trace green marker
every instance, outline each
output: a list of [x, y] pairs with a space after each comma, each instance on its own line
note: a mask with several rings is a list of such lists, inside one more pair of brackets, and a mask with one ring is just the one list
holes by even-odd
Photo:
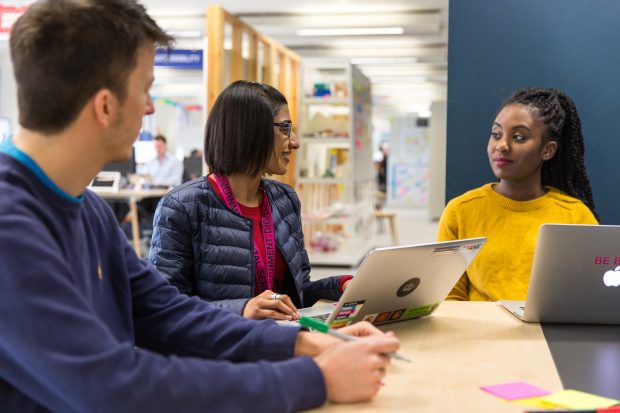
[[[332, 335], [341, 339], [345, 341], [353, 341], [357, 340], [357, 337], [345, 334], [331, 328], [326, 324], [316, 319], [311, 318], [307, 317], [301, 317], [298, 321], [299, 324], [305, 327], [313, 329], [320, 332]], [[386, 356], [411, 363], [411, 360], [395, 352], [391, 352], [389, 353], [385, 353]]]

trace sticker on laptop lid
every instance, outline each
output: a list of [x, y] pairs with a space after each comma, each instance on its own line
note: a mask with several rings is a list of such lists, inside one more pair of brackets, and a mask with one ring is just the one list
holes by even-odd
[[463, 249], [472, 250], [477, 250], [481, 248], [484, 243], [475, 243], [471, 244], [467, 244], [462, 246]]
[[389, 319], [390, 321], [394, 321], [398, 320], [402, 317], [406, 310], [407, 309], [400, 309], [395, 311], [390, 315]]
[[392, 312], [390, 311], [391, 312], [386, 312], [378, 314], [373, 323], [374, 324], [382, 323], [388, 320]]
[[450, 246], [448, 247], [440, 247], [434, 248], [433, 252], [430, 256], [435, 256], [448, 255], [453, 254], [459, 251], [460, 247], [461, 246]]
[[352, 319], [345, 319], [343, 320], [336, 320], [331, 323], [330, 324], [330, 328], [339, 328], [344, 327], [352, 323]]
[[373, 313], [375, 314], [366, 314], [368, 315], [364, 316], [363, 321], [366, 321], [372, 324], [378, 315], [378, 313]]
[[415, 277], [406, 281], [400, 286], [396, 292], [397, 297], [404, 297], [412, 293], [420, 284], [420, 278], [416, 277]]
[[405, 313], [402, 320], [406, 320], [416, 318], [428, 315], [432, 313], [439, 305], [439, 303], [435, 303], [435, 304], [417, 307], [409, 308]]
[[365, 299], [360, 301], [344, 303], [335, 317], [333, 321], [339, 321], [349, 319], [353, 319], [359, 312], [365, 303]]
[[355, 317], [359, 312], [365, 303], [365, 299], [360, 301], [350, 302], [344, 303], [334, 318], [334, 320], [330, 323], [330, 327], [334, 328], [338, 328], [346, 326], [352, 323]]

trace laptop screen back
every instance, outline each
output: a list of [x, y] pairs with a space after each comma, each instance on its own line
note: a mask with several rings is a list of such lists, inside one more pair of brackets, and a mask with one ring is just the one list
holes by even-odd
[[540, 227], [533, 263], [524, 317], [528, 321], [599, 324], [620, 324], [620, 226], [551, 224], [545, 224]]
[[407, 246], [374, 249], [366, 256], [355, 277], [349, 285], [335, 309], [326, 321], [333, 327], [341, 327], [355, 321], [365, 320], [378, 325], [430, 315], [446, 297], [485, 242], [485, 238], [471, 239]]

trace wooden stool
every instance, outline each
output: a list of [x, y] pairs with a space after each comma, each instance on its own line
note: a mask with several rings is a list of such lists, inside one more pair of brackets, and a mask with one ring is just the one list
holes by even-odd
[[386, 193], [381, 191], [376, 191], [375, 194], [375, 209], [378, 210], [382, 210], [386, 202]]
[[388, 221], [390, 229], [390, 233], [393, 245], [399, 245], [396, 227], [395, 217], [396, 213], [383, 210], [373, 210], [373, 215], [378, 223], [384, 220]]

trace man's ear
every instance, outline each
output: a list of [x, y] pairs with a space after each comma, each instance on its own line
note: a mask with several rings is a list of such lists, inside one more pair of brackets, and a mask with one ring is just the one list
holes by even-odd
[[108, 89], [100, 89], [95, 95], [93, 99], [94, 112], [96, 121], [102, 126], [107, 127], [111, 126], [114, 119], [118, 101], [112, 92]]
[[555, 141], [549, 141], [545, 146], [545, 148], [543, 152], [543, 160], [546, 161], [552, 159], [555, 154], [557, 150], [558, 146], [557, 142]]

